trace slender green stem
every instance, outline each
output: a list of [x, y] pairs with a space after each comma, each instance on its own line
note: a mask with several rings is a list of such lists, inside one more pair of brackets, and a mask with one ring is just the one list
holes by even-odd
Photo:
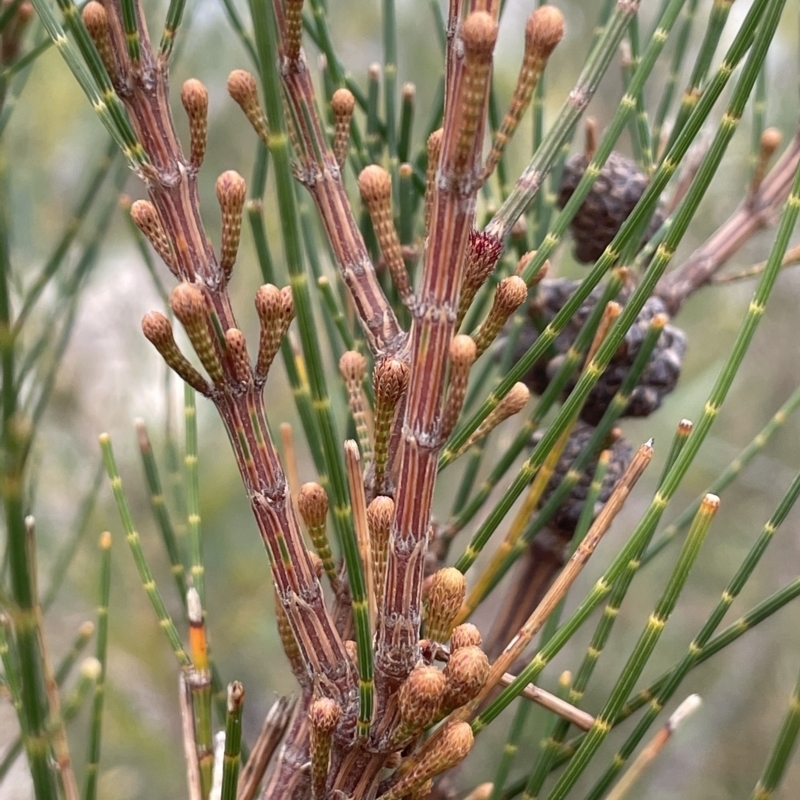
[[800, 495], [800, 473], [794, 480], [744, 560], [724, 591], [716, 606], [690, 645], [685, 655], [671, 672], [649, 704], [647, 711], [615, 756], [611, 764], [598, 781], [589, 796], [593, 800], [599, 800], [610, 786], [618, 772], [622, 768], [657, 716], [677, 690], [684, 678], [697, 662], [700, 653], [707, 644], [754, 570], [764, 552]]
[[108, 617], [111, 575], [111, 535], [107, 532], [102, 534], [99, 543], [101, 554], [100, 587], [99, 597], [97, 631], [96, 657], [100, 665], [100, 670], [95, 684], [89, 740], [84, 793], [84, 800], [94, 800], [97, 795], [98, 775], [102, 736], [102, 718], [105, 694], [106, 661], [108, 638]]
[[718, 45], [727, 20], [733, 0], [714, 0], [710, 13], [703, 40], [700, 45], [688, 85], [684, 93], [678, 113], [665, 149], [665, 153], [670, 149], [679, 136], [695, 107], [701, 91], [705, 92], [703, 85], [707, 78], [713, 56]]
[[750, 796], [751, 800], [770, 800], [773, 796], [781, 781], [789, 764], [790, 759], [795, 748], [800, 730], [800, 674], [789, 700], [789, 704], [772, 750], [763, 772]]
[[[70, 649], [58, 665], [55, 672], [55, 681], [60, 688], [70, 675], [78, 659], [93, 635], [95, 630], [94, 623], [88, 622], [81, 625]], [[0, 617], [0, 652], [8, 680], [8, 687], [16, 708], [19, 704], [19, 688], [16, 683], [18, 668], [14, 663], [7, 663], [7, 653], [3, 649], [3, 644], [7, 646], [6, 633], [6, 628]], [[9, 744], [0, 765], [0, 782], [2, 780], [21, 753], [23, 748], [23, 737], [20, 735]]]
[[186, 586], [185, 570], [171, 518], [163, 491], [157, 463], [155, 458], [147, 429], [143, 420], [137, 420], [136, 424], [139, 447], [152, 510], [163, 539], [181, 601], [185, 604]]
[[186, 0], [170, 0], [161, 41], [159, 49], [161, 58], [168, 61], [173, 51], [174, 45], [175, 35], [180, 24], [186, 4]]
[[713, 501], [704, 503], [697, 515], [664, 591], [633, 650], [604, 707], [560, 778], [548, 796], [549, 800], [562, 800], [571, 789], [610, 731], [613, 721], [650, 657], [673, 610], [699, 552], [718, 506], [718, 500], [714, 496]]
[[185, 650], [173, 621], [167, 610], [162, 597], [158, 589], [143, 551], [139, 534], [135, 527], [124, 491], [122, 481], [117, 468], [110, 437], [104, 433], [99, 438], [104, 462], [127, 541], [131, 549], [143, 588], [155, 610], [159, 623], [167, 638], [180, 666], [187, 669], [191, 667], [191, 660]]
[[56, 784], [50, 761], [50, 745], [45, 733], [46, 722], [49, 709], [45, 681], [45, 655], [41, 648], [37, 609], [38, 599], [27, 540], [25, 501], [23, 495], [27, 478], [26, 461], [32, 434], [31, 420], [25, 418], [19, 410], [15, 375], [16, 351], [14, 339], [9, 334], [12, 327], [11, 304], [11, 274], [6, 177], [0, 165], [0, 334], [0, 366], [2, 370], [2, 425], [0, 433], [3, 456], [0, 486], [6, 526], [6, 554], [10, 571], [10, 593], [15, 606], [13, 622], [16, 657], [19, 665], [19, 721], [37, 800], [48, 800], [57, 796]]
[[667, 80], [662, 91], [660, 100], [656, 110], [651, 138], [657, 150], [659, 150], [663, 126], [672, 103], [679, 78], [689, 51], [688, 43], [695, 20], [699, 0], [689, 0], [682, 12], [682, 17], [677, 34], [675, 48], [671, 62]]
[[102, 462], [99, 462], [92, 483], [81, 504], [77, 519], [73, 527], [73, 533], [59, 550], [56, 556], [51, 569], [46, 591], [42, 595], [41, 604], [43, 611], [47, 611], [54, 601], [62, 585], [69, 567], [73, 560], [84, 535], [89, 529], [97, 498], [102, 482], [104, 471]]
[[189, 540], [190, 567], [191, 585], [197, 590], [202, 607], [205, 611], [205, 570], [203, 562], [198, 461], [197, 416], [195, 392], [188, 384], [184, 384], [185, 447], [184, 462], [186, 473], [187, 499], [187, 516]]
[[674, 540], [675, 536], [685, 529], [695, 514], [703, 496], [707, 493], [719, 494], [739, 476], [744, 469], [782, 427], [791, 414], [800, 408], [800, 387], [798, 387], [773, 416], [766, 425], [753, 439], [729, 464], [708, 487], [704, 493], [700, 495], [665, 529], [661, 535], [648, 549], [641, 560], [643, 565], [648, 563]]
[[242, 718], [244, 698], [244, 690], [241, 684], [233, 681], [228, 688], [227, 710], [221, 796], [221, 800], [235, 800], [237, 793], [238, 779], [241, 762]]

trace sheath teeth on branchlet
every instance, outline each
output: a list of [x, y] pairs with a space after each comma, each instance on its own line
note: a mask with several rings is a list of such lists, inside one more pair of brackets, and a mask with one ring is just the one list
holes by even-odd
[[[676, 387], [686, 347], [686, 337], [682, 330], [667, 323], [663, 329], [655, 348], [621, 416], [647, 416], [659, 408], [664, 397]], [[626, 375], [636, 356], [653, 318], [667, 312], [664, 304], [658, 297], [649, 297], [605, 371], [592, 390], [581, 412], [581, 419], [594, 425], [599, 422]], [[602, 290], [599, 286], [587, 299], [557, 337], [550, 354], [535, 364], [522, 379], [536, 394], [542, 394], [555, 375], [567, 352], [600, 296]], [[560, 309], [577, 288], [578, 283], [563, 279], [543, 280], [528, 310], [532, 323], [523, 327], [517, 338], [517, 357], [521, 356], [535, 341], [538, 330], [551, 322]], [[571, 391], [578, 379], [577, 373], [566, 384], [563, 398]], [[631, 292], [624, 288], [616, 300], [624, 306]]]
[[[638, 168], [635, 162], [617, 152], [612, 152], [587, 196], [570, 223], [570, 227], [575, 245], [574, 250], [575, 258], [581, 263], [593, 263], [598, 259], [620, 229], [647, 187], [648, 179]], [[568, 159], [564, 168], [557, 198], [558, 208], [564, 208], [584, 174], [590, 159], [586, 154], [577, 154]], [[664, 221], [663, 211], [659, 209], [654, 214], [644, 236], [644, 242], [651, 238]]]
[[[565, 538], [569, 539], [575, 530], [596, 469], [600, 452], [594, 453], [569, 495], [558, 509], [549, 522], [550, 527], [563, 533]], [[576, 460], [585, 449], [595, 430], [593, 426], [579, 420], [575, 424], [549, 481], [542, 494], [539, 507], [544, 505], [552, 494], [556, 491]], [[611, 451], [611, 456], [598, 497], [594, 517], [611, 495], [615, 485], [627, 468], [633, 454], [633, 450], [626, 440], [617, 434], [615, 441], [606, 447]], [[543, 432], [537, 432], [532, 439], [535, 446], [541, 438]]]

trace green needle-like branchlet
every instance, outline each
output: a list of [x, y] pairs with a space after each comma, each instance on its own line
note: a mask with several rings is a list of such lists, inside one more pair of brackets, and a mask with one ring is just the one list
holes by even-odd
[[[55, 671], [56, 686], [61, 687], [70, 675], [78, 659], [94, 633], [95, 627], [93, 623], [86, 621], [79, 629], [70, 649], [60, 662]], [[17, 678], [19, 671], [18, 665], [13, 661], [12, 656], [8, 648], [4, 618], [0, 617], [0, 658], [4, 667], [4, 674], [8, 681], [7, 687], [16, 710], [19, 708], [19, 688], [17, 684]], [[3, 758], [0, 762], [0, 783], [23, 750], [23, 740], [20, 735], [8, 745]]]
[[780, 783], [789, 764], [790, 759], [795, 748], [800, 730], [800, 675], [792, 692], [784, 718], [764, 770], [750, 796], [750, 800], [770, 800], [773, 796]]
[[222, 784], [220, 800], [235, 800], [237, 793], [239, 772], [241, 763], [242, 719], [245, 693], [242, 684], [236, 681], [228, 685], [227, 709], [224, 752], [222, 774]]
[[657, 716], [674, 694], [686, 675], [696, 664], [700, 655], [754, 570], [764, 552], [800, 495], [800, 474], [792, 483], [734, 576], [722, 594], [720, 599], [698, 634], [694, 638], [683, 658], [670, 673], [650, 702], [647, 711], [620, 749], [603, 775], [596, 784], [590, 795], [592, 800], [600, 800], [619, 771], [624, 765]]
[[177, 30], [181, 22], [186, 3], [186, 0], [170, 0], [159, 50], [161, 58], [168, 61], [174, 49], [175, 35]]
[[95, 656], [100, 666], [100, 670], [95, 683], [87, 759], [85, 783], [83, 796], [85, 800], [94, 800], [97, 796], [98, 775], [102, 738], [102, 719], [105, 693], [106, 660], [108, 640], [108, 618], [111, 575], [111, 534], [105, 531], [100, 538], [99, 544], [101, 557], [99, 603], [97, 611], [97, 635]]
[[689, 39], [696, 17], [697, 8], [699, 0], [689, 0], [682, 12], [682, 18], [677, 35], [673, 54], [666, 83], [663, 88], [660, 100], [656, 110], [651, 139], [657, 149], [659, 148], [664, 122], [671, 107], [679, 77], [689, 51], [688, 45]]
[[205, 571], [202, 552], [202, 541], [198, 463], [197, 414], [194, 388], [184, 383], [185, 450], [184, 455], [184, 465], [186, 473], [187, 503], [187, 515], [189, 546], [190, 578], [191, 585], [197, 590], [202, 607], [205, 611]]
[[147, 429], [143, 420], [136, 420], [136, 426], [138, 442], [144, 470], [145, 478], [150, 496], [150, 504], [164, 542], [170, 562], [172, 572], [181, 599], [185, 604], [186, 586], [185, 569], [169, 511], [163, 491], [157, 463], [155, 458]]
[[562, 775], [549, 796], [550, 800], [562, 800], [571, 789], [611, 729], [613, 721], [653, 651], [683, 588], [719, 505], [718, 498], [709, 494], [699, 510], [679, 557], [663, 593], [613, 689], [606, 704]]
[[173, 621], [167, 610], [156, 584], [142, 548], [139, 534], [134, 525], [114, 456], [110, 436], [106, 434], [101, 434], [100, 441], [104, 462], [127, 541], [131, 549], [143, 587], [156, 613], [160, 624], [181, 667], [187, 669], [191, 667], [191, 660], [185, 650]]
[[648, 563], [674, 540], [675, 536], [685, 529], [693, 517], [705, 493], [713, 493], [718, 495], [739, 476], [744, 469], [782, 427], [790, 415], [800, 407], [800, 389], [798, 387], [758, 434], [753, 439], [729, 464], [694, 502], [689, 506], [662, 532], [660, 536], [648, 549], [641, 560], [643, 565]]
[[682, 99], [680, 107], [664, 152], [668, 151], [676, 140], [696, 105], [700, 94], [705, 92], [704, 85], [711, 65], [711, 61], [718, 45], [732, 6], [732, 0], [714, 0], [710, 11], [708, 23], [705, 29], [704, 38], [700, 45], [690, 78]]

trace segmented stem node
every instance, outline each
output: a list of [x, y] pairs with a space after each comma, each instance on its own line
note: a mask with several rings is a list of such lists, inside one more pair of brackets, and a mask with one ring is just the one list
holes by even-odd
[[207, 88], [197, 79], [190, 79], [184, 82], [181, 92], [181, 100], [189, 121], [190, 141], [190, 165], [195, 169], [199, 169], [203, 162], [206, 150], [207, 140], [208, 118], [207, 119], [209, 98]]
[[366, 360], [363, 355], [355, 351], [350, 350], [345, 352], [341, 357], [339, 363], [340, 373], [344, 380], [348, 395], [348, 400], [355, 425], [361, 453], [365, 461], [370, 461], [373, 457], [373, 453], [363, 389], [363, 383], [366, 372]]
[[425, 231], [426, 235], [430, 233], [430, 226], [432, 211], [432, 204], [436, 186], [436, 177], [439, 168], [444, 131], [440, 128], [429, 135], [427, 142], [427, 159], [425, 194], [424, 219]]
[[318, 482], [307, 482], [300, 487], [297, 497], [297, 503], [298, 511], [306, 526], [310, 538], [334, 592], [338, 592], [341, 587], [330, 545], [326, 523], [329, 504], [329, 498], [324, 488]]
[[493, 49], [497, 38], [498, 27], [491, 15], [484, 11], [476, 11], [469, 14], [463, 24], [461, 32], [464, 49], [464, 60], [456, 122], [452, 134], [457, 136], [452, 163], [447, 165], [456, 177], [470, 170], [472, 166], [469, 162], [474, 150], [474, 142], [480, 122], [483, 116], [487, 96]]
[[493, 146], [484, 168], [484, 179], [492, 173], [518, 126], [521, 119], [528, 107], [540, 77], [551, 53], [563, 36], [564, 30], [564, 17], [555, 6], [544, 5], [533, 11], [528, 18], [525, 27], [525, 46], [523, 59], [514, 92], [507, 111], [494, 139]]
[[530, 397], [530, 391], [524, 383], [518, 381], [502, 399], [459, 450], [456, 455], [460, 455], [489, 434], [498, 425], [506, 419], [520, 412], [526, 405]]
[[327, 698], [318, 698], [311, 703], [308, 713], [308, 718], [310, 727], [309, 748], [311, 764], [312, 788], [312, 800], [322, 800], [325, 795], [325, 789], [328, 773], [332, 737], [341, 716], [341, 708], [334, 700]]

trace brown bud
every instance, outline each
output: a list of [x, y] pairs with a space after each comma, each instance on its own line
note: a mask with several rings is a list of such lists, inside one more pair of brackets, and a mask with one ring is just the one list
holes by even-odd
[[426, 236], [430, 231], [430, 226], [432, 210], [432, 204], [436, 186], [436, 176], [438, 171], [440, 160], [443, 137], [443, 129], [440, 128], [432, 133], [428, 138], [427, 143], [427, 151], [428, 159], [426, 173], [425, 204], [424, 219]]
[[539, 58], [546, 60], [561, 40], [564, 33], [564, 18], [562, 12], [554, 5], [542, 5], [533, 11], [526, 22], [525, 33], [525, 50], [536, 54]]
[[334, 129], [333, 152], [340, 169], [344, 167], [348, 151], [351, 121], [355, 103], [355, 99], [351, 91], [345, 88], [340, 88], [332, 95], [331, 105], [334, 116]]
[[472, 748], [474, 737], [470, 724], [462, 721], [455, 721], [446, 725], [442, 731], [421, 754], [418, 760], [404, 776], [385, 793], [381, 796], [381, 800], [399, 800], [424, 784], [432, 778], [453, 767], [463, 760]]
[[137, 200], [130, 206], [130, 214], [134, 223], [142, 232], [171, 271], [177, 275], [171, 243], [163, 227], [158, 211], [152, 203], [146, 200]]
[[456, 455], [460, 455], [487, 436], [498, 425], [506, 419], [520, 412], [526, 405], [530, 397], [530, 391], [524, 383], [520, 382], [514, 384], [506, 395], [490, 413], [469, 438]]
[[170, 304], [175, 315], [182, 323], [198, 357], [215, 385], [220, 383], [223, 378], [222, 367], [218, 353], [210, 333], [209, 312], [206, 305], [202, 290], [196, 285], [184, 282], [174, 288], [170, 298]]
[[375, 595], [379, 605], [382, 601], [385, 584], [388, 545], [395, 508], [394, 500], [386, 496], [380, 495], [372, 500], [367, 509], [367, 519], [375, 578]]
[[485, 683], [490, 669], [489, 659], [479, 646], [469, 646], [460, 648], [453, 652], [444, 670], [446, 681], [446, 687], [442, 706], [448, 711], [461, 707], [479, 694]]
[[446, 681], [442, 672], [434, 667], [423, 664], [419, 664], [412, 669], [408, 677], [400, 687], [398, 694], [398, 709], [403, 728], [407, 729], [407, 736], [411, 733], [420, 732], [432, 724], [439, 714], [441, 699], [445, 690]]
[[112, 48], [107, 13], [103, 5], [95, 0], [90, 0], [83, 9], [81, 13], [82, 19], [87, 31], [92, 39], [112, 83], [117, 83], [119, 76], [119, 68]]
[[513, 313], [527, 299], [527, 286], [524, 280], [516, 275], [503, 278], [496, 291], [492, 306], [488, 315], [473, 336], [477, 347], [478, 355], [482, 354], [496, 337], [499, 332]]
[[355, 351], [346, 351], [340, 359], [339, 364], [340, 373], [348, 386], [352, 384], [360, 385], [364, 378], [366, 370], [366, 360], [363, 355]]
[[469, 14], [463, 24], [461, 33], [464, 46], [465, 57], [485, 62], [490, 60], [497, 37], [497, 25], [491, 15], [483, 11], [476, 11]]
[[459, 310], [457, 320], [457, 326], [461, 324], [478, 291], [495, 268], [502, 252], [502, 242], [495, 237], [483, 232], [471, 231], [466, 256], [466, 264], [459, 302]]
[[309, 722], [312, 728], [320, 732], [332, 733], [335, 729], [341, 716], [341, 708], [334, 700], [327, 698], [320, 698], [313, 701], [308, 711]]
[[271, 364], [283, 338], [294, 316], [294, 309], [293, 300], [290, 287], [279, 289], [270, 283], [260, 287], [256, 293], [255, 304], [260, 322], [260, 332], [259, 349], [256, 364], [256, 379], [261, 382], [265, 380]]
[[447, 397], [443, 411], [441, 427], [442, 436], [447, 438], [454, 429], [462, 408], [466, 394], [469, 372], [477, 357], [477, 349], [473, 340], [470, 336], [461, 334], [454, 337], [450, 346], [450, 379]]
[[146, 314], [142, 321], [142, 329], [145, 336], [155, 347], [170, 368], [197, 391], [205, 396], [209, 395], [211, 388], [206, 380], [184, 356], [175, 341], [172, 326], [168, 319], [161, 313], [153, 311]]
[[230, 277], [237, 255], [241, 231], [242, 215], [246, 194], [246, 187], [245, 180], [236, 171], [230, 170], [220, 175], [216, 183], [216, 192], [222, 215], [220, 259], [220, 266], [227, 281]]
[[190, 132], [190, 165], [198, 170], [203, 162], [206, 149], [207, 135], [208, 92], [206, 88], [199, 80], [189, 79], [182, 85], [181, 100], [189, 120]]
[[375, 399], [374, 414], [374, 492], [379, 495], [384, 492], [390, 440], [392, 427], [399, 401], [408, 384], [409, 370], [408, 366], [398, 359], [390, 357], [380, 360], [373, 371], [373, 383]]
[[345, 650], [349, 659], [358, 668], [358, 654], [357, 645], [355, 641], [349, 639], [344, 641]]
[[454, 628], [450, 638], [450, 643], [451, 653], [465, 647], [476, 646], [480, 647], [482, 643], [482, 637], [477, 627], [471, 623], [464, 623]]
[[244, 70], [235, 70], [228, 76], [227, 88], [230, 95], [241, 108], [253, 128], [261, 140], [266, 144], [268, 143], [269, 131], [266, 119], [259, 98], [255, 78], [249, 73]]
[[750, 192], [753, 196], [760, 187], [767, 170], [769, 162], [775, 151], [780, 145], [782, 137], [780, 131], [774, 128], [767, 128], [761, 133], [759, 152], [756, 159], [756, 163], [751, 182]]
[[304, 678], [305, 674], [305, 667], [298, 643], [296, 639], [285, 609], [276, 593], [275, 601], [276, 619], [279, 636], [282, 646], [289, 662], [293, 673], [298, 679]]
[[389, 357], [381, 360], [375, 368], [373, 375], [373, 383], [376, 401], [387, 406], [395, 406], [407, 387], [409, 375], [409, 368], [403, 361]]
[[387, 171], [378, 165], [373, 164], [366, 167], [359, 175], [358, 182], [360, 192], [367, 209], [387, 267], [403, 302], [409, 305], [413, 299], [399, 239], [393, 221], [391, 198], [392, 194], [391, 177]]
[[245, 337], [242, 331], [236, 328], [226, 330], [225, 337], [231, 361], [233, 375], [235, 380], [241, 384], [248, 385], [252, 383], [252, 375]]
[[297, 495], [297, 508], [308, 530], [309, 536], [320, 560], [323, 568], [335, 593], [339, 591], [341, 587], [331, 549], [326, 525], [329, 502], [328, 496], [325, 490], [319, 483], [311, 482], [301, 485]]
[[303, 19], [302, 16], [303, 0], [285, 0], [284, 5], [284, 30], [283, 34], [286, 56], [287, 60], [291, 63], [298, 61], [300, 57], [302, 30]]
[[444, 642], [448, 640], [453, 629], [453, 622], [458, 614], [464, 599], [466, 591], [466, 581], [464, 575], [458, 570], [453, 567], [446, 567], [436, 572], [432, 577], [429, 588], [426, 605], [427, 611], [425, 625], [425, 635], [429, 638], [439, 642]]

